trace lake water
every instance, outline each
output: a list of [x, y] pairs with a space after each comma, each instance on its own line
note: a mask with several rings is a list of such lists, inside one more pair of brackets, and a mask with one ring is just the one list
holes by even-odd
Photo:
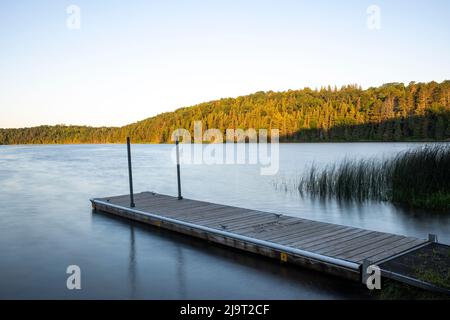
[[[228, 299], [326, 299], [365, 298], [369, 296], [366, 288], [339, 279], [256, 256], [210, 244], [199, 240], [99, 213], [92, 212], [89, 198], [116, 195], [128, 193], [127, 159], [125, 145], [73, 145], [45, 146], [0, 146], [0, 298], [61, 298]], [[280, 144], [280, 169], [276, 176], [264, 176], [260, 174], [260, 167], [255, 165], [182, 165], [182, 188], [184, 197], [249, 208], [286, 214], [316, 220], [424, 238], [430, 233], [437, 233], [441, 242], [450, 243], [450, 215], [416, 211], [402, 208], [386, 203], [345, 204], [332, 201], [323, 202], [301, 197], [295, 193], [276, 190], [274, 183], [297, 176], [313, 162], [320, 165], [346, 158], [376, 157], [389, 156], [418, 144], [394, 143], [371, 143], [331, 144]], [[171, 159], [172, 145], [132, 145], [135, 192], [148, 191], [176, 195], [176, 171]], [[81, 268], [82, 290], [68, 290], [66, 286], [66, 267], [77, 264]]]

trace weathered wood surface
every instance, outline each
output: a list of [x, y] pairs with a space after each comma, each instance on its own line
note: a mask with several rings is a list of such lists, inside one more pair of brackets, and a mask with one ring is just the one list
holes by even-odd
[[[175, 197], [149, 192], [135, 194], [135, 209], [145, 212], [207, 227], [274, 243], [360, 264], [367, 259], [374, 263], [384, 260], [392, 256], [419, 246], [428, 241], [399, 235], [373, 231], [321, 222], [283, 215], [188, 199], [179, 200]], [[129, 195], [93, 199], [124, 207], [129, 209]], [[111, 212], [108, 208], [102, 207], [102, 210]]]

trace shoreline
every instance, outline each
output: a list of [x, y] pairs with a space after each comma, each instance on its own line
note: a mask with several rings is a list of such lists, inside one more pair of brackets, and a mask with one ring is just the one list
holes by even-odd
[[[341, 141], [280, 141], [279, 144], [345, 144], [368, 143], [429, 143], [450, 143], [450, 139], [445, 140], [398, 140], [394, 141], [374, 140]], [[67, 145], [121, 145], [126, 144], [126, 140], [123, 143], [119, 142], [108, 142], [100, 143], [90, 142], [68, 143], [37, 143], [9, 144], [0, 144], [0, 146], [41, 146], [48, 145], [46, 146]], [[176, 143], [164, 143], [142, 142], [133, 142], [133, 145], [173, 145]], [[234, 142], [233, 144], [249, 144], [251, 143], [245, 142]], [[207, 145], [213, 143], [205, 142], [200, 143]], [[219, 143], [222, 144], [227, 144], [225, 143]]]

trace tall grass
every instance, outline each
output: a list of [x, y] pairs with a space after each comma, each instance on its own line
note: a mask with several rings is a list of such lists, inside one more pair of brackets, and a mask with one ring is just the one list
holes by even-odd
[[386, 159], [368, 159], [354, 160], [346, 159], [338, 164], [333, 164], [319, 170], [314, 164], [308, 172], [299, 179], [297, 186], [299, 192], [321, 197], [335, 197], [342, 200], [381, 200], [402, 203], [417, 207], [440, 209], [450, 209], [450, 144], [440, 144], [438, 145], [428, 145], [402, 152], [394, 157]]

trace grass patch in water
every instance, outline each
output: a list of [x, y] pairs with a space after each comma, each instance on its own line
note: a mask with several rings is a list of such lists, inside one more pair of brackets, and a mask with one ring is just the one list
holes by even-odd
[[340, 163], [329, 165], [322, 169], [319, 169], [313, 165], [306, 174], [301, 177], [296, 183], [296, 187], [301, 194], [305, 193], [322, 198], [334, 197], [340, 200], [355, 200], [359, 201], [370, 200], [379, 200], [405, 204], [413, 207], [442, 210], [450, 209], [450, 144], [439, 144], [437, 145], [428, 145], [402, 152], [393, 158], [383, 159], [368, 159], [352, 160], [346, 159]]

